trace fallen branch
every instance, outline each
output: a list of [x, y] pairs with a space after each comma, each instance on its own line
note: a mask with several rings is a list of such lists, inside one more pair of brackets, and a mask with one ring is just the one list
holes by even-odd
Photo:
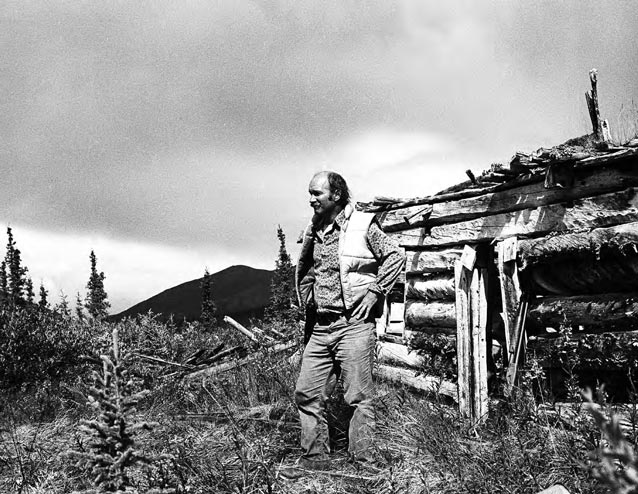
[[256, 336], [242, 325], [230, 317], [228, 316], [224, 316], [224, 321], [243, 334], [247, 337], [254, 342], [259, 343], [259, 341]]
[[[255, 335], [255, 334], [250, 331], [242, 325], [230, 317], [225, 315], [224, 321], [239, 331], [250, 339], [254, 342], [260, 344], [261, 342]], [[270, 342], [274, 342], [274, 339], [264, 334], [261, 337]], [[262, 329], [256, 328], [260, 333], [263, 333]]]
[[280, 353], [296, 346], [297, 342], [293, 340], [287, 342], [274, 345], [243, 359], [225, 363], [204, 369], [198, 370], [185, 375], [185, 379], [209, 377], [219, 373], [226, 372], [235, 368], [247, 365], [260, 359], [266, 355]]
[[194, 365], [186, 365], [178, 363], [165, 360], [155, 357], [137, 353], [133, 352], [130, 354], [147, 360], [167, 365], [170, 365], [190, 370], [194, 369]]

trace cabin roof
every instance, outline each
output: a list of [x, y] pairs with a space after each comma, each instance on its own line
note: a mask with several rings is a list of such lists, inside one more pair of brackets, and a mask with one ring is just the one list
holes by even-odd
[[467, 172], [469, 179], [445, 189], [431, 196], [410, 198], [397, 198], [380, 196], [369, 202], [357, 202], [357, 208], [365, 211], [380, 212], [405, 208], [411, 206], [432, 204], [476, 196], [507, 189], [526, 183], [539, 181], [544, 178], [547, 187], [562, 186], [569, 186], [569, 183], [561, 183], [569, 180], [570, 170], [601, 165], [607, 165], [615, 161], [638, 155], [638, 137], [622, 145], [613, 145], [607, 142], [596, 140], [593, 133], [569, 140], [551, 148], [542, 147], [531, 153], [516, 152], [507, 165], [495, 163], [478, 175], [474, 175], [469, 169]]

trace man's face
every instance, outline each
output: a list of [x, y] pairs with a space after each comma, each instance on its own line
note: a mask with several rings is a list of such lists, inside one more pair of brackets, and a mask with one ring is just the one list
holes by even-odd
[[329, 216], [335, 209], [340, 198], [339, 194], [335, 194], [331, 192], [327, 177], [324, 175], [316, 175], [311, 181], [309, 187], [310, 201], [310, 205], [318, 216], [323, 217]]

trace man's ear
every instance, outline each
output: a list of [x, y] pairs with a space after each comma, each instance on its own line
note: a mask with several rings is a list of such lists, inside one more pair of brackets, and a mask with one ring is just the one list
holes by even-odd
[[338, 192], [333, 192], [331, 193], [332, 199], [333, 201], [338, 203], [339, 202], [341, 198], [341, 194]]

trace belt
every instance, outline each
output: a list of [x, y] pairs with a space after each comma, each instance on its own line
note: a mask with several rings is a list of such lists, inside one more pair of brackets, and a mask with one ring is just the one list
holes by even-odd
[[340, 319], [340, 318], [345, 317], [345, 314], [339, 313], [316, 313], [316, 324], [322, 326], [328, 326]]

